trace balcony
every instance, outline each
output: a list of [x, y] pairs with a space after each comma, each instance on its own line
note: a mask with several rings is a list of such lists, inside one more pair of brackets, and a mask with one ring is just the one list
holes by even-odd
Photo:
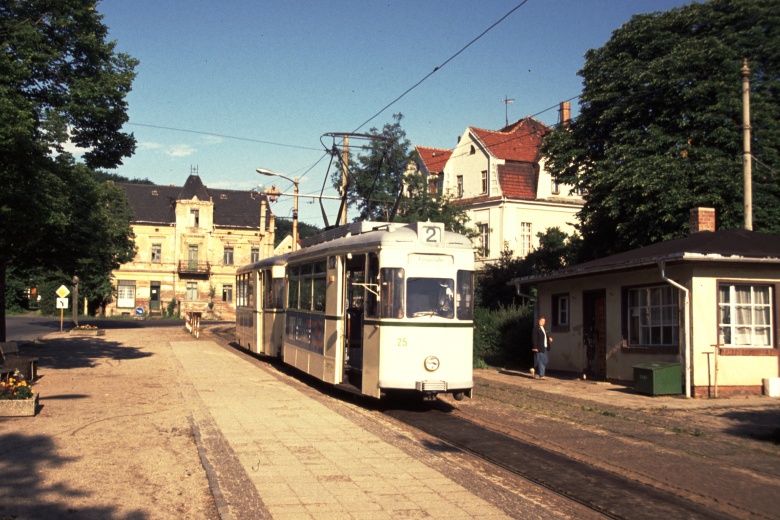
[[210, 262], [199, 262], [183, 260], [180, 260], [178, 264], [178, 271], [179, 275], [202, 276], [210, 276]]

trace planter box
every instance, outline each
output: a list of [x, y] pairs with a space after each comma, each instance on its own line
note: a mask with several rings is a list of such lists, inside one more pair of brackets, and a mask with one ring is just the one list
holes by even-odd
[[73, 336], [101, 336], [105, 335], [105, 329], [72, 329], [69, 334]]
[[38, 403], [39, 394], [37, 392], [33, 398], [22, 400], [12, 400], [0, 399], [0, 416], [11, 417], [35, 416]]

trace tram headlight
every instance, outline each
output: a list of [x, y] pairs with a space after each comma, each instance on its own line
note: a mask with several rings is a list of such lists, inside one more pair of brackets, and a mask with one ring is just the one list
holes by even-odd
[[440, 367], [440, 362], [438, 358], [434, 356], [428, 356], [424, 362], [424, 366], [427, 371], [432, 372], [436, 371]]

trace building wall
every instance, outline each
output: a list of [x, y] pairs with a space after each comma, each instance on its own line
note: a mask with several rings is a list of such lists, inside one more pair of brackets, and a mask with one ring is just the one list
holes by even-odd
[[[136, 255], [133, 261], [126, 263], [113, 273], [114, 283], [117, 294], [105, 311], [108, 316], [134, 316], [136, 307], [143, 307], [147, 316], [150, 312], [150, 299], [152, 282], [160, 282], [160, 310], [165, 311], [172, 300], [180, 302], [178, 308], [182, 314], [188, 311], [203, 312], [205, 318], [235, 320], [235, 274], [238, 267], [250, 263], [252, 248], [257, 249], [261, 258], [266, 257], [273, 244], [273, 233], [260, 233], [259, 229], [215, 227], [212, 202], [195, 200], [189, 201], [176, 201], [176, 225], [131, 224], [135, 235]], [[198, 262], [204, 270], [201, 274], [180, 272], [180, 263], [188, 264], [189, 245], [198, 245]], [[120, 298], [121, 286], [134, 281], [134, 300]], [[159, 261], [152, 262], [152, 252], [154, 244], [161, 244], [161, 257]], [[233, 247], [233, 264], [224, 263], [225, 247]], [[194, 227], [190, 216], [193, 209], [199, 210], [199, 225]], [[229, 301], [223, 301], [223, 291], [228, 285], [231, 290]], [[196, 294], [187, 291], [188, 283], [196, 286]], [[208, 304], [211, 300], [213, 304], [211, 309]]]
[[[684, 345], [684, 318], [683, 295], [680, 291], [678, 323], [678, 350], [674, 353], [658, 348], [631, 348], [631, 338], [624, 337], [623, 308], [624, 289], [641, 286], [662, 286], [666, 284], [661, 278], [660, 267], [540, 283], [537, 287], [537, 315], [546, 314], [550, 333], [554, 340], [549, 359], [549, 369], [583, 374], [587, 366], [586, 348], [584, 342], [584, 301], [586, 293], [603, 290], [605, 297], [606, 329], [606, 379], [627, 382], [633, 381], [633, 366], [650, 362], [674, 362], [686, 366], [680, 351]], [[726, 280], [736, 282], [765, 283], [773, 285], [772, 316], [774, 327], [772, 348], [719, 349], [717, 380], [720, 395], [737, 394], [761, 394], [762, 378], [780, 376], [778, 365], [778, 297], [776, 284], [780, 284], [780, 268], [771, 265], [739, 264], [708, 264], [699, 262], [667, 267], [666, 275], [690, 290], [692, 331], [690, 335], [692, 348], [692, 374], [693, 394], [699, 397], [713, 395], [715, 378], [714, 353], [718, 338], [718, 282]], [[569, 297], [569, 325], [565, 327], [553, 327], [554, 301], [562, 295]], [[525, 343], [530, 349], [530, 338], [524, 338]]]

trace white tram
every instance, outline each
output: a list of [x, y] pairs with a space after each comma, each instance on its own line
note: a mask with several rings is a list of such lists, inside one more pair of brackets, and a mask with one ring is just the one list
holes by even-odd
[[421, 222], [408, 224], [369, 222], [360, 222], [335, 228], [303, 241], [301, 249], [287, 255], [269, 258], [239, 269], [237, 276], [237, 309], [236, 340], [239, 345], [255, 353], [281, 357], [285, 363], [329, 383], [351, 385], [363, 394], [378, 398], [384, 393], [396, 391], [416, 391], [427, 397], [449, 392], [457, 399], [472, 395], [474, 260], [472, 243], [468, 238], [445, 230], [442, 223]]

